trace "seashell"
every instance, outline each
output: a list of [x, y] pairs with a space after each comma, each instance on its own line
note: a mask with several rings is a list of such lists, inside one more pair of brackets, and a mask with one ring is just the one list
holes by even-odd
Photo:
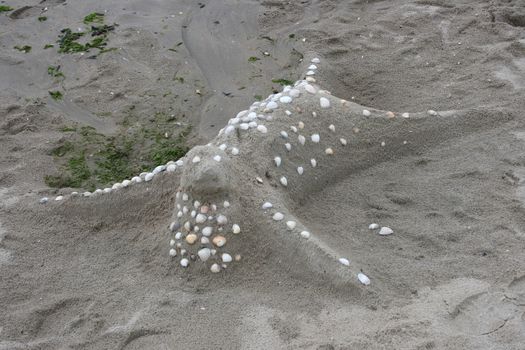
[[239, 150], [238, 148], [234, 147], [233, 147], [231, 151], [231, 154], [234, 155], [238, 155], [240, 151]]
[[292, 147], [290, 143], [285, 143], [285, 148], [288, 150], [286, 151], [291, 151]]
[[380, 227], [377, 223], [373, 223], [369, 225], [369, 229], [372, 230], [378, 229]]
[[169, 251], [169, 255], [172, 257], [178, 256], [177, 255], [176, 249], [171, 249]]
[[216, 154], [213, 158], [216, 162], [220, 162], [221, 160], [221, 156], [217, 155]]
[[186, 221], [184, 225], [184, 227], [186, 230], [187, 231], [191, 231], [191, 223], [188, 221]]
[[298, 124], [298, 128], [300, 129], [304, 129], [305, 125], [301, 120]]
[[208, 237], [201, 237], [201, 244], [209, 244], [209, 240]]
[[183, 258], [182, 260], [181, 258], [180, 265], [183, 267], [187, 267], [189, 264], [189, 260], [185, 258]]
[[304, 87], [307, 92], [311, 94], [316, 94], [317, 92], [317, 90], [312, 85], [308, 84], [307, 83]]
[[169, 228], [171, 232], [175, 232], [175, 231], [179, 230], [180, 226], [180, 223], [177, 221], [173, 221], [169, 226]]
[[154, 176], [154, 174], [152, 173], [147, 173], [145, 176], [145, 181], [147, 182], [152, 180]]
[[289, 230], [293, 230], [296, 226], [296, 222], [294, 221], [287, 221], [286, 224]]
[[316, 64], [320, 63], [320, 59], [318, 58], [314, 58], [310, 61], [313, 63], [317, 63]]
[[224, 201], [223, 203], [223, 207], [226, 208], [230, 207], [230, 205], [229, 201]]
[[301, 93], [300, 90], [296, 89], [292, 89], [287, 93], [292, 97], [298, 97], [300, 94]]
[[281, 157], [278, 156], [274, 158], [274, 161], [277, 167], [279, 167], [281, 165], [282, 161]]
[[317, 68], [317, 66], [313, 64], [309, 66], [308, 69], [309, 70], [316, 70]]
[[299, 130], [294, 126], [292, 126], [290, 127], [293, 132], [295, 133]]
[[368, 110], [364, 109], [362, 112], [363, 116], [366, 116], [367, 117], [371, 115], [371, 112]]
[[142, 178], [138, 177], [140, 176], [136, 176], [132, 178], [131, 181], [135, 183], [139, 183], [142, 182]]
[[257, 130], [261, 132], [262, 133], [267, 133], [268, 130], [267, 129], [264, 125], [258, 125], [257, 128]]
[[317, 166], [317, 162], [316, 160], [312, 158], [310, 161], [312, 167], [316, 167]]
[[220, 236], [215, 236], [212, 240], [212, 242], [215, 246], [220, 247], [224, 246], [226, 243], [226, 239], [225, 237], [218, 235]]
[[195, 218], [196, 214], [197, 214], [195, 210], [192, 210], [190, 216], [193, 218]]
[[180, 240], [182, 238], [182, 234], [181, 232], [177, 232], [175, 235], [175, 239], [178, 240]]
[[340, 142], [343, 146], [346, 146], [347, 144], [347, 140], [343, 138], [342, 139], [341, 137]]
[[209, 226], [205, 227], [201, 231], [204, 236], [209, 237], [213, 232], [213, 228]]
[[284, 217], [283, 213], [277, 212], [272, 216], [273, 220], [277, 221], [281, 221]]
[[308, 71], [307, 71], [306, 75], [309, 76], [315, 75], [315, 71], [311, 70], [310, 70]]
[[221, 257], [222, 257], [222, 261], [225, 263], [228, 263], [233, 261], [233, 259], [231, 255], [226, 253], [223, 253]]
[[210, 271], [213, 273], [219, 273], [221, 269], [221, 267], [219, 265], [215, 263], [216, 264], [214, 264], [210, 267]]
[[201, 213], [206, 214], [209, 212], [209, 207], [205, 205], [201, 207], [200, 210]]
[[386, 114], [387, 118], [391, 119], [394, 118], [395, 118], [395, 114], [393, 112], [389, 111], [387, 111]]
[[404, 118], [409, 118], [410, 117], [409, 113], [403, 113], [402, 116]]
[[[169, 172], [173, 172], [175, 171], [177, 166], [175, 164], [171, 164], [167, 166], [166, 171]], [[124, 182], [123, 183], [124, 185]]]
[[320, 104], [321, 108], [329, 108], [330, 106], [330, 102], [327, 98], [323, 97], [321, 97], [320, 100]]
[[62, 196], [57, 196], [55, 199], [55, 201], [60, 201], [64, 199], [64, 197]]
[[282, 176], [280, 179], [280, 183], [284, 186], [286, 187], [288, 184], [286, 177]]
[[308, 82], [310, 82], [315, 83], [316, 81], [316, 79], [310, 76], [309, 76], [304, 79]]
[[212, 211], [216, 211], [217, 210], [217, 206], [214, 204], [212, 204], [211, 207]]
[[201, 261], [205, 262], [210, 258], [211, 254], [211, 250], [208, 248], [201, 248], [197, 253], [197, 254]]
[[232, 125], [228, 125], [224, 130], [224, 134], [227, 135], [234, 131], [235, 129], [236, 128]]
[[225, 144], [221, 144], [219, 147], [220, 150], [225, 151], [227, 149], [227, 145]]
[[349, 260], [345, 258], [339, 258], [338, 262], [339, 261], [342, 264], [346, 266], [349, 266], [350, 264]]
[[273, 207], [272, 203], [268, 202], [265, 202], [264, 204], [263, 202], [262, 209], [265, 209], [263, 210], [269, 209]]
[[185, 239], [188, 244], [192, 245], [196, 242], [198, 238], [196, 234], [192, 233], [191, 233], [187, 235]]
[[195, 209], [198, 209], [201, 204], [199, 201], [194, 201], [194, 205], [193, 203]]
[[308, 239], [310, 237], [310, 233], [307, 231], [303, 231], [300, 233], [301, 237], [302, 237], [306, 239]]
[[183, 201], [188, 201], [189, 198], [187, 194], [185, 193], [183, 193], [182, 198]]
[[436, 116], [438, 113], [434, 110], [428, 110], [427, 113], [432, 116]]
[[298, 141], [302, 144], [300, 145], [304, 145], [306, 140], [304, 136], [300, 135], [298, 137]]
[[288, 133], [285, 131], [281, 131], [280, 134], [282, 137], [286, 139], [287, 137], [288, 139]]
[[297, 171], [299, 175], [302, 175], [304, 172], [304, 168], [300, 166], [298, 168], [297, 166]]
[[364, 274], [363, 273], [359, 273], [358, 276], [357, 275], [359, 281], [364, 285], [370, 285], [370, 279]]
[[282, 103], [286, 104], [291, 103], [293, 99], [289, 96], [283, 96], [278, 100]]
[[381, 147], [385, 147], [386, 145], [386, 144], [383, 140], [381, 143]]
[[180, 159], [175, 162], [178, 167], [184, 166], [183, 165], [184, 163], [182, 159], [181, 161]]
[[242, 255], [239, 254], [235, 255], [234, 259], [236, 260], [234, 261], [238, 261], [237, 262], [241, 260], [241, 256]]
[[353, 127], [352, 130], [354, 133], [359, 133], [360, 131], [361, 130], [357, 127]]
[[200, 224], [205, 222], [207, 220], [207, 216], [203, 214], [199, 213], [196, 217], [196, 223]]
[[320, 137], [319, 134], [312, 134], [311, 137], [312, 142], [317, 143], [321, 142], [320, 141]]
[[240, 226], [238, 224], [234, 224], [233, 226], [232, 224], [232, 232], [235, 234], [239, 234], [241, 231]]
[[201, 160], [199, 156], [195, 156], [192, 161], [193, 163], [197, 163], [201, 161], [199, 160]]
[[174, 239], [171, 239], [170, 242], [170, 246], [175, 246], [176, 242]]
[[271, 101], [266, 105], [266, 109], [267, 108], [271, 110], [278, 108], [278, 104], [276, 102], [272, 101]]
[[327, 148], [326, 150], [325, 148], [325, 153], [328, 155], [333, 155], [334, 153], [334, 152], [332, 148]]
[[261, 184], [263, 183], [263, 182], [262, 178], [258, 177], [256, 177], [256, 181]]
[[126, 181], [125, 179], [122, 183], [122, 187], [126, 188], [127, 187], [131, 184], [131, 181], [126, 179]]
[[217, 218], [217, 223], [220, 225], [225, 225], [227, 222], [228, 221], [226, 216], [225, 216], [221, 214]]
[[332, 123], [331, 125], [329, 125], [328, 129], [329, 127], [329, 131], [330, 130], [333, 132], [335, 132], [335, 127]]
[[182, 208], [183, 214], [187, 214], [189, 209], [185, 206]]
[[387, 227], [381, 227], [380, 232], [379, 230], [379, 235], [389, 235], [393, 234], [393, 230], [391, 228]]

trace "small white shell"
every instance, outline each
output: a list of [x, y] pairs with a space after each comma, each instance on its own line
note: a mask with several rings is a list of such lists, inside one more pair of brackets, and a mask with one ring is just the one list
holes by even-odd
[[289, 230], [293, 230], [296, 226], [296, 222], [294, 221], [287, 221], [286, 224]]
[[348, 145], [347, 144], [347, 140], [343, 138], [340, 138], [340, 143], [344, 146]]
[[394, 231], [391, 228], [387, 227], [381, 227], [380, 232], [379, 230], [379, 235], [389, 235], [393, 234]]
[[238, 148], [234, 147], [231, 149], [231, 154], [234, 155], [238, 155], [239, 153], [240, 152]]
[[226, 208], [230, 207], [230, 205], [229, 201], [224, 201], [223, 203], [223, 207]]
[[210, 271], [213, 273], [219, 273], [221, 269], [221, 267], [219, 265], [215, 263], [216, 264], [214, 264], [210, 267]]
[[281, 131], [280, 134], [283, 138], [288, 138], [288, 133], [285, 131]]
[[326, 154], [329, 155], [333, 155], [334, 153], [333, 149], [331, 148], [327, 148], [325, 151]]
[[312, 142], [317, 143], [321, 142], [320, 141], [320, 137], [319, 134], [312, 134], [311, 137]]
[[302, 237], [306, 239], [308, 239], [310, 237], [310, 233], [307, 231], [303, 231], [300, 233], [301, 237]]
[[209, 226], [205, 227], [201, 231], [204, 236], [209, 237], [213, 232], [213, 228]]
[[201, 160], [199, 156], [195, 156], [192, 160], [193, 163], [197, 163], [201, 161], [199, 160]]
[[310, 161], [311, 165], [313, 166], [311, 167], [315, 167], [317, 166], [317, 162], [316, 160], [312, 158]]
[[234, 224], [233, 226], [232, 224], [232, 232], [235, 234], [239, 234], [241, 231], [240, 226], [238, 224]]
[[300, 166], [298, 168], [297, 166], [297, 171], [299, 175], [302, 175], [304, 172], [304, 168]]
[[369, 225], [369, 229], [372, 230], [380, 228], [378, 227], [380, 226], [376, 223], [373, 223]]
[[272, 219], [273, 217], [273, 220], [278, 221], [282, 220], [284, 217], [284, 215], [282, 213], [278, 212], [277, 212], [273, 215]]
[[348, 259], [344, 258], [339, 258], [339, 262], [342, 264], [346, 266], [350, 266], [350, 263]]
[[267, 133], [268, 130], [267, 129], [264, 125], [258, 125], [257, 128], [257, 130], [261, 132], [262, 133]]
[[187, 267], [189, 263], [189, 260], [185, 258], [183, 258], [182, 260], [181, 258], [180, 265], [183, 267]]
[[152, 180], [154, 176], [154, 174], [152, 173], [147, 173], [145, 177], [145, 181], [147, 182]]
[[233, 261], [233, 259], [230, 254], [224, 253], [222, 255], [222, 260], [224, 263], [228, 263], [232, 261]]
[[262, 209], [267, 210], [265, 209], [269, 209], [273, 207], [272, 203], [268, 202], [266, 202], [262, 205]]
[[284, 186], [286, 187], [288, 185], [287, 178], [283, 176], [280, 179], [280, 183]]
[[169, 254], [172, 258], [173, 257], [177, 256], [177, 253], [175, 249], [170, 249]]
[[327, 98], [323, 97], [321, 97], [320, 100], [320, 104], [321, 108], [329, 108], [330, 106], [330, 102]]
[[370, 279], [364, 274], [363, 273], [359, 273], [358, 276], [357, 275], [359, 281], [364, 285], [370, 285]]
[[298, 141], [303, 145], [304, 145], [306, 140], [304, 136], [303, 135], [299, 135], [298, 137]]
[[217, 155], [216, 154], [213, 158], [216, 162], [220, 162], [221, 160], [221, 156]]
[[279, 167], [281, 165], [282, 161], [281, 157], [277, 156], [274, 159], [274, 161], [277, 167]]
[[292, 147], [290, 143], [285, 143], [285, 148], [288, 150], [286, 151], [291, 151]]
[[371, 115], [371, 112], [368, 110], [364, 109], [362, 113], [364, 115], [362, 116], [367, 116], [367, 117]]
[[330, 130], [333, 132], [335, 132], [335, 127], [332, 123], [331, 125], [329, 125], [328, 129], [329, 127], [329, 131]]

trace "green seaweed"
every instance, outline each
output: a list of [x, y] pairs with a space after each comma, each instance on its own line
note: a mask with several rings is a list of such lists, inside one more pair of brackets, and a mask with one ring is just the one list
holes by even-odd
[[52, 48], [55, 46], [52, 44], [47, 44], [42, 48], [45, 49]]
[[255, 62], [261, 59], [255, 56], [250, 56], [252, 57], [249, 57], [248, 61], [251, 62]]
[[85, 16], [83, 21], [85, 24], [96, 23], [103, 23], [104, 21], [104, 14], [102, 13], [94, 12], [90, 14], [86, 16]]
[[272, 82], [275, 83], [279, 84], [283, 86], [293, 85], [294, 83], [293, 81], [286, 79], [280, 78], [282, 79], [272, 79]]
[[260, 101], [264, 98], [260, 95], [254, 95], [254, 99], [258, 101]]
[[47, 71], [49, 72], [47, 73], [53, 77], [58, 78], [65, 78], [65, 76], [60, 70], [60, 66], [49, 66]]
[[47, 21], [47, 17], [45, 16], [40, 16], [39, 18], [38, 16], [38, 21], [42, 22]]
[[53, 99], [57, 101], [62, 99], [63, 98], [63, 94], [59, 91], [48, 91], [50, 95]]
[[14, 50], [15, 49], [22, 52], [27, 53], [29, 53], [31, 51], [32, 47], [27, 45], [21, 46], [17, 46], [19, 45], [15, 46], [14, 45]]
[[0, 12], [8, 12], [13, 10], [13, 8], [9, 6], [5, 5], [0, 5]]

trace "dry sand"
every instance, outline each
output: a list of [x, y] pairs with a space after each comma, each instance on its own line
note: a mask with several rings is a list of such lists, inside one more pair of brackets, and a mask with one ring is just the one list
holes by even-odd
[[[96, 4], [78, 1], [8, 2], [12, 7], [33, 6], [13, 16], [0, 15], [0, 349], [321, 349], [524, 349], [525, 340], [525, 299], [524, 156], [525, 6], [522, 1], [261, 1], [202, 1], [115, 2]], [[350, 144], [345, 154], [288, 193], [274, 185], [275, 175], [268, 180], [268, 188], [321, 242], [351, 259], [352, 269], [363, 269], [373, 282], [366, 288], [338, 273], [318, 271], [332, 266], [285, 235], [250, 208], [266, 190], [246, 184], [231, 193], [244, 207], [251, 230], [235, 243], [247, 258], [218, 275], [181, 270], [167, 255], [167, 228], [173, 214], [180, 175], [161, 175], [152, 182], [106, 196], [39, 205], [39, 197], [54, 194], [43, 184], [42, 175], [54, 167], [49, 151], [62, 136], [57, 127], [72, 119], [111, 135], [126, 108], [132, 103], [146, 116], [162, 108], [171, 109], [193, 128], [194, 144], [208, 142], [236, 112], [249, 106], [255, 95], [269, 95], [275, 78], [299, 79], [306, 66], [299, 61], [299, 52], [309, 58], [314, 52], [322, 58], [319, 84], [337, 96], [378, 111], [385, 110], [423, 116], [427, 110], [452, 111], [424, 121], [396, 119], [392, 124], [362, 120], [363, 137]], [[120, 24], [110, 43], [120, 49], [93, 60], [78, 55], [58, 56], [55, 50], [42, 50], [43, 44], [55, 41], [60, 28], [76, 26], [87, 13], [107, 10], [107, 18]], [[270, 165], [272, 144], [261, 146], [247, 140], [247, 154], [235, 162], [241, 165], [236, 182]], [[69, 76], [63, 83], [64, 101], [54, 102], [46, 91], [58, 88], [47, 78], [47, 66], [60, 63]], [[393, 236], [380, 237], [366, 228], [372, 221], [394, 228]], [[325, 117], [340, 121], [345, 109], [334, 106]], [[303, 97], [295, 101], [307, 111], [314, 109], [313, 102]], [[20, 44], [34, 47], [27, 55], [11, 48]], [[45, 6], [47, 22], [36, 21]], [[174, 75], [186, 77], [183, 85], [172, 79]], [[408, 147], [394, 146], [410, 138]], [[254, 63], [247, 61], [251, 55], [262, 59]], [[113, 118], [98, 116], [111, 110]], [[337, 130], [349, 131], [343, 121]]]

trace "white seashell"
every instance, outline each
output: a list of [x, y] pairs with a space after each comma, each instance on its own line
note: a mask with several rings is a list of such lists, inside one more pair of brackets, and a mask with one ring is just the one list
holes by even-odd
[[306, 84], [304, 87], [307, 92], [311, 94], [316, 94], [317, 92], [316, 88], [309, 84]]
[[286, 151], [291, 151], [292, 147], [290, 143], [285, 143], [285, 148], [288, 150]]
[[235, 234], [239, 234], [241, 231], [240, 226], [238, 224], [234, 224], [233, 226], [232, 224], [232, 232]]
[[231, 154], [234, 155], [238, 155], [240, 151], [239, 150], [238, 148], [234, 147], [233, 147], [231, 151]]
[[146, 173], [145, 180], [146, 182], [151, 181], [153, 179], [154, 175], [153, 173], [148, 173], [147, 175]]
[[211, 250], [208, 248], [201, 248], [197, 253], [201, 261], [205, 262], [210, 258], [211, 254]]
[[192, 161], [193, 163], [197, 163], [201, 161], [199, 160], [201, 160], [199, 156], [195, 156]]
[[289, 116], [293, 113], [288, 110], [286, 110], [285, 113], [288, 117]]
[[335, 127], [332, 123], [331, 125], [329, 125], [328, 129], [329, 127], [329, 131], [330, 130], [333, 132], [335, 132]]
[[381, 147], [385, 147], [386, 145], [387, 144], [383, 141], [382, 143], [381, 141]]
[[318, 134], [312, 134], [311, 137], [312, 142], [317, 143], [321, 142], [320, 141], [320, 135]]
[[222, 236], [215, 236], [212, 240], [213, 244], [217, 246], [217, 247], [221, 247], [225, 245], [226, 241], [226, 238]]
[[373, 223], [369, 225], [369, 229], [372, 230], [378, 229], [380, 227], [377, 223]]
[[308, 71], [307, 71], [306, 75], [309, 76], [315, 75], [315, 71], [311, 70], [310, 70]]
[[298, 141], [302, 144], [300, 145], [304, 145], [306, 140], [304, 136], [300, 135], [298, 137]]
[[364, 285], [370, 285], [370, 279], [364, 274], [363, 273], [359, 273], [358, 276], [357, 275], [359, 281]]
[[196, 223], [203, 223], [207, 220], [207, 216], [203, 214], [198, 214], [196, 217]]
[[177, 256], [177, 253], [175, 249], [171, 249], [169, 250], [169, 254], [172, 258], [173, 257]]
[[284, 186], [286, 187], [288, 184], [286, 177], [282, 176], [280, 179], [280, 183]]
[[301, 237], [302, 237], [306, 239], [308, 239], [310, 237], [310, 233], [307, 231], [303, 231], [300, 233]]
[[393, 234], [393, 230], [391, 228], [387, 227], [381, 227], [380, 232], [379, 230], [379, 235], [389, 235]]
[[436, 116], [438, 113], [434, 110], [428, 110], [427, 113], [432, 116]]
[[301, 120], [298, 124], [298, 128], [300, 129], [304, 129], [305, 125]]
[[40, 199], [39, 202], [40, 204], [44, 204], [48, 202], [49, 201], [48, 197], [44, 197]]
[[201, 244], [209, 244], [209, 239], [206, 237], [201, 237]]
[[62, 196], [57, 196], [55, 199], [55, 201], [60, 201], [64, 199], [64, 197]]
[[316, 167], [317, 165], [317, 164], [316, 160], [312, 158], [310, 162], [311, 162], [312, 167]]
[[313, 117], [317, 117], [317, 113], [314, 111], [313, 110], [312, 115]]
[[293, 97], [288, 96], [284, 96], [279, 99], [279, 100], [281, 103], [285, 103], [286, 104], [291, 103], [293, 99], [291, 98]]
[[284, 217], [283, 213], [277, 212], [272, 216], [273, 220], [277, 221], [281, 221]]
[[202, 229], [202, 234], [207, 237], [209, 237], [213, 232], [213, 228], [208, 226]]
[[241, 123], [239, 126], [240, 129], [243, 130], [248, 130], [250, 127], [251, 126], [247, 123]]
[[343, 138], [342, 139], [341, 137], [340, 142], [343, 146], [346, 146], [347, 144], [347, 140]]
[[113, 190], [117, 190], [121, 188], [123, 186], [119, 183], [114, 183], [116, 184], [113, 184], [112, 188]]
[[334, 153], [334, 152], [332, 148], [327, 148], [326, 150], [325, 148], [325, 153], [328, 155], [333, 155]]
[[183, 267], [187, 267], [189, 264], [189, 260], [187, 258], [183, 258], [182, 260], [181, 258], [180, 265]]
[[320, 104], [321, 108], [329, 108], [330, 106], [330, 102], [327, 98], [323, 97], [321, 97], [320, 100]]
[[142, 182], [142, 178], [138, 177], [140, 176], [136, 176], [132, 178], [131, 181], [135, 183], [139, 183]]
[[126, 181], [125, 179], [122, 183], [122, 187], [126, 188], [127, 187], [131, 184], [131, 181], [126, 179]]
[[364, 109], [362, 113], [364, 115], [362, 116], [367, 116], [367, 117], [371, 115], [371, 112], [368, 110]]
[[188, 231], [192, 230], [191, 229], [191, 223], [188, 221], [186, 221], [184, 225], [184, 228]]
[[224, 225], [228, 222], [227, 217], [221, 214], [217, 218], [217, 223], [220, 225]]
[[185, 205], [182, 210], [184, 214], [187, 214], [189, 210]]
[[297, 97], [301, 94], [300, 90], [296, 89], [292, 89], [288, 92], [289, 96], [293, 97]]
[[236, 128], [232, 125], [228, 125], [224, 130], [224, 134], [227, 135], [234, 131], [235, 129]]
[[157, 174], [165, 170], [166, 168], [166, 166], [162, 165], [158, 166], [152, 171], [155, 174]]
[[305, 80], [308, 82], [315, 83], [316, 81], [317, 80], [313, 77], [311, 76], [307, 76]]
[[267, 133], [268, 130], [267, 129], [264, 125], [258, 125], [257, 128], [257, 130], [261, 132], [262, 133]]
[[196, 211], [194, 210], [192, 210], [190, 215], [191, 215], [192, 218], [195, 218], [196, 214]]
[[289, 230], [293, 230], [296, 226], [296, 222], [294, 221], [287, 221], [286, 224]]
[[198, 209], [200, 207], [201, 203], [198, 201], [194, 201], [194, 204], [193, 205], [195, 209]]
[[210, 267], [210, 271], [213, 273], [219, 273], [221, 269], [221, 267], [219, 265], [215, 263], [216, 264], [214, 264]]
[[294, 126], [292, 126], [290, 127], [293, 132], [295, 133], [299, 130]]
[[183, 160], [178, 160], [175, 162], [178, 167], [184, 166], [182, 165], [184, 164]]
[[302, 175], [304, 172], [304, 168], [300, 166], [298, 168], [297, 166], [297, 171], [299, 175]]
[[320, 59], [318, 58], [314, 58], [310, 61], [313, 63], [317, 63], [316, 64], [320, 63]]
[[267, 210], [265, 209], [269, 209], [273, 207], [272, 203], [268, 202], [266, 202], [262, 205], [262, 209]]
[[402, 117], [405, 118], [409, 118], [410, 117], [409, 113], [402, 113]]
[[178, 240], [180, 240], [182, 237], [182, 232], [177, 232], [175, 235], [175, 239]]
[[230, 205], [229, 201], [224, 201], [223, 203], [223, 207], [226, 208], [230, 207]]
[[217, 155], [216, 154], [213, 158], [216, 162], [220, 162], [221, 160], [221, 156]]
[[188, 201], [189, 197], [188, 198], [188, 194], [184, 193], [183, 192], [182, 199], [184, 201]]
[[272, 101], [271, 101], [266, 105], [266, 109], [267, 108], [272, 110], [278, 108], [278, 104], [276, 102]]
[[233, 259], [231, 255], [226, 253], [223, 253], [222, 256], [222, 260], [224, 263], [228, 263], [232, 261], [233, 261]]
[[166, 171], [169, 172], [173, 172], [175, 171], [177, 166], [175, 164], [171, 164], [167, 166]]
[[274, 161], [277, 167], [279, 167], [281, 165], [282, 161], [281, 157], [278, 157], [278, 156], [274, 158]]
[[286, 139], [287, 137], [288, 139], [288, 133], [285, 131], [281, 131], [280, 134], [282, 137]]
[[318, 67], [315, 65], [313, 64], [309, 66], [308, 69], [309, 70], [316, 70]]
[[71, 192], [71, 196], [77, 196], [79, 193], [75, 191], [73, 192]]
[[225, 151], [227, 149], [227, 145], [225, 144], [221, 144], [219, 147], [220, 150]]
[[345, 258], [341, 258], [340, 257], [339, 262], [342, 264], [346, 266], [349, 266], [350, 264], [349, 260]]

